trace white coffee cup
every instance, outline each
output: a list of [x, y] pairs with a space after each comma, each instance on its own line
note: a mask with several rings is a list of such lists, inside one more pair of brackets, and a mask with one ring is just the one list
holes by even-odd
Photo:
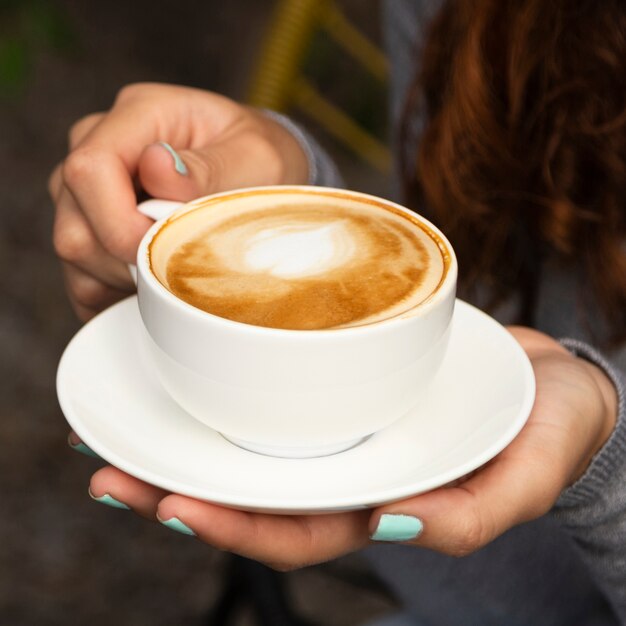
[[[454, 306], [457, 270], [453, 249], [442, 233], [428, 221], [418, 217], [421, 224], [437, 241], [445, 257], [445, 272], [437, 288], [425, 301], [401, 315], [362, 326], [320, 330], [288, 330], [249, 325], [220, 317], [191, 306], [168, 290], [155, 275], [150, 264], [150, 245], [156, 234], [184, 214], [208, 203], [229, 202], [241, 194], [270, 193], [317, 194], [323, 203], [338, 195], [408, 214], [413, 221], [416, 214], [392, 202], [356, 192], [326, 188], [281, 186], [236, 190], [194, 200], [151, 226], [138, 248], [137, 273], [139, 307], [156, 370], [164, 388], [183, 409], [237, 445], [259, 453], [288, 457], [309, 457], [330, 454], [350, 448], [405, 415], [423, 399], [445, 353]], [[155, 205], [142, 211], [153, 216], [156, 208], [171, 211], [175, 205]]]

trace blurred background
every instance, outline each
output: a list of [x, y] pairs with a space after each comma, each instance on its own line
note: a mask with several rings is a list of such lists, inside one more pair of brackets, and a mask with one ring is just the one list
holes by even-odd
[[[0, 625], [41, 626], [62, 624], [121, 625], [208, 624], [207, 617], [224, 595], [231, 561], [227, 555], [127, 513], [94, 503], [87, 495], [88, 480], [100, 463], [70, 450], [66, 442], [68, 428], [58, 407], [54, 386], [56, 367], [62, 351], [79, 326], [65, 298], [61, 275], [50, 242], [53, 211], [45, 186], [52, 167], [65, 156], [67, 129], [81, 116], [109, 108], [120, 86], [137, 81], [158, 81], [196, 86], [264, 105], [272, 98], [316, 135], [338, 161], [349, 187], [385, 195], [387, 187], [384, 60], [369, 42], [380, 43], [378, 0], [350, 0], [277, 3], [270, 0], [145, 0], [97, 2], [93, 0], [1, 0], [0, 5], [0, 321]], [[394, 601], [367, 571], [357, 554], [344, 559], [281, 576], [291, 604], [304, 623], [337, 626], [363, 624], [394, 609]], [[298, 55], [298, 94], [284, 92], [284, 84], [265, 89], [273, 72], [266, 33], [294, 29], [290, 7], [317, 4], [326, 11], [298, 25], [297, 39], [306, 43], [285, 52]], [[244, 603], [229, 624], [251, 626], [261, 623]]]

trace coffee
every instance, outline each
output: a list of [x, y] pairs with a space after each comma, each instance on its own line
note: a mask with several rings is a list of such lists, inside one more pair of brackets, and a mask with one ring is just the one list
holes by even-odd
[[283, 194], [230, 196], [220, 202], [212, 202], [171, 219], [156, 235], [150, 247], [150, 266], [160, 282], [177, 297], [193, 306], [218, 316], [252, 325], [283, 329], [331, 329], [367, 325], [406, 313], [424, 301], [437, 289], [445, 272], [445, 251], [435, 235], [416, 218], [385, 205], [331, 193], [327, 196], [291, 192]]

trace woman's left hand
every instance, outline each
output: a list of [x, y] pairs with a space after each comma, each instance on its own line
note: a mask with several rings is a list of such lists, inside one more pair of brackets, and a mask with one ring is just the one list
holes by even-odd
[[510, 331], [526, 351], [533, 365], [537, 384], [536, 401], [529, 420], [517, 438], [500, 455], [465, 479], [441, 488], [372, 510], [323, 515], [273, 515], [239, 511], [165, 492], [108, 466], [95, 473], [91, 480], [90, 493], [97, 499], [107, 494], [148, 519], [158, 519], [170, 527], [193, 534], [210, 545], [260, 561], [275, 569], [288, 570], [328, 560], [363, 547], [373, 540], [399, 541], [456, 556], [467, 555], [487, 544], [513, 526], [536, 518], [548, 512], [564, 489], [578, 480], [614, 429], [617, 410], [616, 390], [604, 373], [591, 363], [575, 357], [548, 336], [528, 328], [512, 327]]

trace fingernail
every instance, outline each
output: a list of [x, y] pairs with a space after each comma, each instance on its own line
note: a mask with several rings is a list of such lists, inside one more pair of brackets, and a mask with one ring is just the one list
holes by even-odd
[[174, 165], [175, 169], [179, 174], [184, 175], [188, 175], [188, 170], [185, 164], [178, 153], [166, 142], [157, 142], [168, 151], [172, 157], [174, 161]]
[[122, 509], [126, 510], [130, 510], [129, 506], [117, 500], [108, 494], [105, 494], [99, 497], [97, 497], [91, 493], [90, 489], [88, 492], [91, 498], [98, 502], [114, 508]]
[[423, 522], [418, 518], [413, 516], [397, 514], [383, 514], [374, 533], [371, 535], [371, 539], [377, 541], [388, 541], [392, 542], [407, 541], [415, 538], [419, 536], [423, 530]]
[[68, 445], [74, 450], [82, 454], [95, 458], [100, 459], [99, 455], [97, 454], [87, 446], [81, 442], [74, 444], [68, 439]]
[[190, 528], [177, 518], [173, 517], [167, 520], [163, 520], [157, 516], [158, 521], [165, 526], [170, 529], [178, 532], [184, 534], [192, 536], [196, 536], [196, 533]]

